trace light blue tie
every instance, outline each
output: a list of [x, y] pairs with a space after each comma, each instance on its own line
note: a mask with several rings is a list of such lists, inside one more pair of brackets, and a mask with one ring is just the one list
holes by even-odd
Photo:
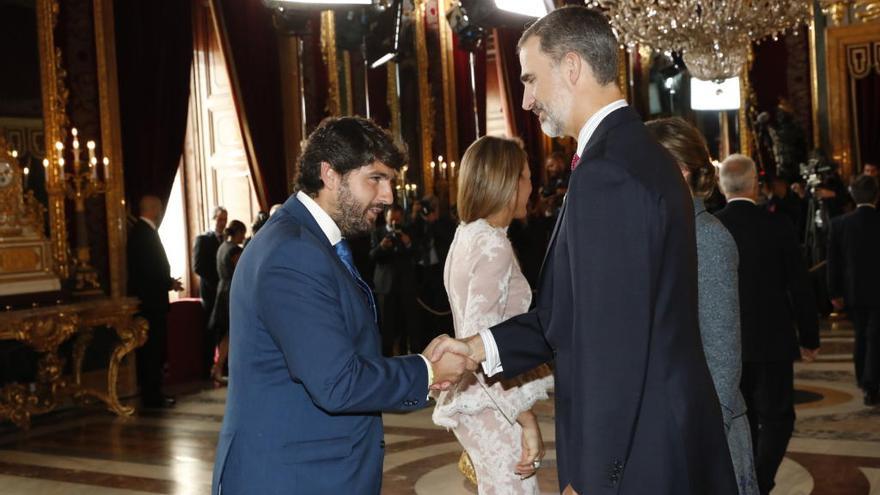
[[368, 297], [368, 301], [374, 314], [374, 320], [378, 322], [377, 315], [377, 310], [372, 291], [368, 284], [362, 279], [354, 263], [353, 255], [349, 245], [345, 239], [337, 243], [334, 247], [337, 254], [355, 280], [358, 286], [365, 292]]

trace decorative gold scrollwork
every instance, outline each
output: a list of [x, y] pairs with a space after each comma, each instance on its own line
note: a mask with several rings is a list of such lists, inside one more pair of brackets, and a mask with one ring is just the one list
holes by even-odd
[[865, 77], [870, 73], [872, 66], [872, 55], [869, 43], [860, 43], [847, 46], [847, 64], [850, 76], [856, 79], [861, 79]]
[[[25, 343], [41, 354], [38, 363], [36, 382], [28, 384], [9, 384], [0, 389], [0, 419], [8, 419], [20, 427], [28, 429], [31, 416], [51, 411], [66, 397], [72, 397], [81, 403], [92, 397], [104, 403], [110, 411], [120, 415], [131, 415], [135, 409], [122, 405], [118, 398], [117, 383], [120, 365], [126, 355], [146, 342], [148, 329], [145, 319], [132, 317], [138, 305], [136, 299], [105, 299], [66, 305], [0, 313], [0, 340], [15, 340]], [[82, 365], [86, 351], [93, 339], [94, 327], [107, 326], [114, 330], [119, 340], [111, 352], [107, 372], [107, 390], [103, 391], [86, 388], [82, 382]], [[59, 346], [72, 337], [76, 338], [73, 349], [73, 375], [70, 381], [64, 376], [65, 362], [58, 352]]]

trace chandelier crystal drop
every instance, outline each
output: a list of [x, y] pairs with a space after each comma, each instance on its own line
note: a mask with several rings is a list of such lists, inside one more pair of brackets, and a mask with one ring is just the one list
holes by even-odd
[[680, 51], [692, 75], [698, 79], [718, 81], [737, 76], [747, 60], [749, 48], [752, 42], [771, 36], [775, 38], [803, 24], [809, 15], [809, 3], [805, 0], [587, 0], [590, 6], [605, 11], [620, 40], [628, 49], [633, 50], [637, 44], [649, 46], [658, 51]]

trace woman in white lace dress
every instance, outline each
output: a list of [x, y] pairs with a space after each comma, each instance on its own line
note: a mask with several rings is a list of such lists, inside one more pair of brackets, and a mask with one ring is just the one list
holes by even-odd
[[[518, 141], [488, 136], [478, 140], [468, 148], [461, 163], [457, 207], [462, 222], [458, 227], [446, 261], [444, 280], [452, 311], [456, 337], [465, 338], [528, 310], [531, 300], [531, 290], [519, 267], [507, 235], [507, 228], [514, 218], [525, 218], [528, 199], [532, 188], [526, 154]], [[434, 423], [451, 429], [467, 452], [476, 471], [479, 494], [535, 494], [539, 491], [534, 473], [544, 454], [543, 442], [536, 418], [531, 409], [536, 401], [547, 398], [547, 389], [553, 384], [550, 368], [544, 367], [512, 380], [489, 380], [479, 371], [450, 390], [439, 394], [433, 416]]]

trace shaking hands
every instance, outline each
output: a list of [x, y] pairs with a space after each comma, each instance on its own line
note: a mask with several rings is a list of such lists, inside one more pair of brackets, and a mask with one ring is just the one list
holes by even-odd
[[458, 340], [445, 335], [440, 335], [431, 342], [422, 354], [431, 362], [434, 378], [431, 389], [436, 390], [446, 390], [460, 381], [466, 372], [472, 372], [476, 370], [480, 362], [484, 360], [484, 354], [482, 340], [479, 335], [463, 340]]

